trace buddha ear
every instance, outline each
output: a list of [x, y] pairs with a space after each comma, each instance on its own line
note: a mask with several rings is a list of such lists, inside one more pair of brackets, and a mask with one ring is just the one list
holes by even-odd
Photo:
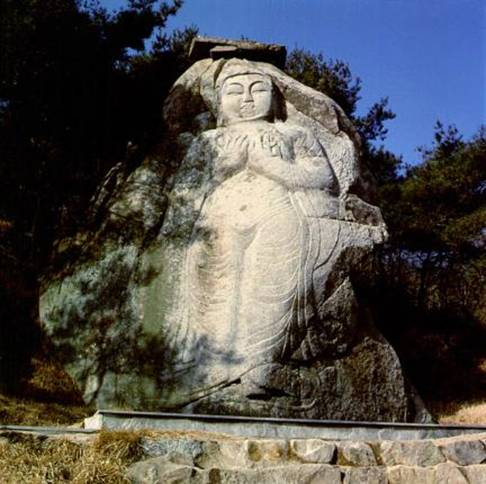
[[217, 112], [216, 123], [217, 127], [222, 127], [226, 125], [226, 119], [221, 108], [221, 105], [222, 89], [220, 85], [217, 89]]
[[285, 99], [279, 87], [272, 81], [272, 113], [274, 120], [286, 121], [287, 115], [286, 104]]
[[218, 109], [217, 122], [218, 123], [216, 123], [218, 127], [222, 127], [226, 126], [226, 118], [223, 113], [220, 109]]

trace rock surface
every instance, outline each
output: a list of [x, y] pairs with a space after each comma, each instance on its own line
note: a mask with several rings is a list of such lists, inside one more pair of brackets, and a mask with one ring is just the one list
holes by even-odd
[[93, 216], [99, 227], [60, 244], [57, 262], [44, 280], [40, 305], [41, 319], [57, 353], [89, 402], [99, 407], [284, 417], [395, 421], [412, 421], [420, 417], [394, 350], [374, 328], [366, 307], [355, 292], [355, 280], [368, 278], [368, 259], [375, 245], [384, 242], [387, 233], [379, 209], [364, 201], [369, 187], [357, 155], [357, 134], [340, 108], [331, 99], [295, 81], [271, 64], [235, 59], [205, 59], [196, 63], [176, 82], [163, 109], [169, 131], [157, 151], [127, 176], [121, 167], [110, 174], [94, 203]]
[[447, 459], [459, 465], [469, 465], [480, 464], [486, 460], [486, 448], [483, 441], [473, 440], [462, 439], [460, 440], [456, 440], [448, 441], [439, 447]]
[[[476, 484], [486, 482], [486, 465], [460, 465], [443, 457], [431, 459], [430, 455], [442, 455], [440, 448], [453, 444], [459, 446], [466, 443], [472, 448], [482, 444], [483, 434], [473, 437], [460, 437], [438, 440], [400, 442], [401, 446], [395, 447], [396, 441], [383, 442], [381, 446], [376, 442], [350, 441], [325, 441], [316, 439], [284, 441], [280, 440], [269, 440], [223, 439], [211, 438], [197, 441], [198, 452], [194, 453], [194, 440], [182, 447], [179, 439], [171, 443], [162, 438], [159, 442], [160, 453], [156, 456], [151, 452], [151, 458], [137, 463], [129, 469], [128, 475], [134, 484], [154, 484], [160, 482], [188, 482], [281, 483], [408, 484], [425, 483]], [[393, 447], [395, 458], [393, 462], [389, 460], [389, 451]], [[421, 459], [417, 457], [424, 450], [429, 457]], [[150, 449], [158, 447], [151, 444]]]
[[378, 464], [372, 448], [368, 444], [360, 442], [351, 442], [340, 445], [340, 452], [337, 461], [344, 465], [357, 466], [373, 466]]
[[443, 462], [446, 460], [439, 448], [431, 441], [419, 441], [411, 445], [409, 442], [385, 442], [381, 444], [381, 457], [384, 464], [388, 466], [404, 465], [407, 466], [433, 466]]
[[290, 441], [290, 447], [293, 454], [303, 462], [310, 463], [328, 464], [334, 461], [334, 457], [336, 452], [336, 446], [333, 442], [328, 442], [317, 439], [304, 439], [306, 440], [297, 439]]

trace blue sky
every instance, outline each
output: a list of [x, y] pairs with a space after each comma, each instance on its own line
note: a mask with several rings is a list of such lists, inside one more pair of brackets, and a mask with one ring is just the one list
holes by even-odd
[[[201, 34], [231, 38], [245, 37], [264, 42], [285, 44], [290, 51], [294, 46], [321, 53], [327, 57], [347, 61], [353, 73], [361, 78], [363, 83], [359, 112], [365, 112], [372, 102], [388, 95], [392, 109], [398, 117], [388, 123], [389, 134], [384, 146], [397, 154], [401, 154], [407, 163], [415, 163], [420, 160], [416, 147], [431, 144], [435, 121], [440, 120], [445, 124], [454, 123], [467, 138], [477, 131], [481, 123], [486, 123], [486, 1], [482, 0], [186, 0], [178, 14], [169, 20], [168, 30], [196, 24]], [[124, 0], [100, 0], [101, 4], [110, 9], [125, 5]]]

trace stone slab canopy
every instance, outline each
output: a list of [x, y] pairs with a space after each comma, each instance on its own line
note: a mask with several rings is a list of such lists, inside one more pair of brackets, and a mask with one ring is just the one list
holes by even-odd
[[215, 37], [198, 36], [193, 39], [189, 52], [189, 56], [193, 61], [197, 61], [208, 58], [215, 60], [223, 58], [241, 58], [273, 64], [282, 70], [285, 67], [286, 57], [286, 50], [285, 46], [274, 44], [268, 44], [247, 40], [238, 40], [238, 41]]
[[297, 82], [274, 65], [257, 58], [282, 62], [283, 50], [254, 43], [204, 38], [193, 43], [192, 55], [206, 57], [194, 63], [175, 83], [162, 110], [168, 128], [160, 144], [137, 169], [129, 172], [122, 162], [109, 173], [93, 204], [92, 217], [99, 225], [59, 244], [56, 262], [44, 279], [40, 307], [42, 322], [55, 351], [87, 400], [100, 408], [149, 410], [274, 417], [392, 421], [415, 421], [426, 415], [407, 384], [395, 351], [374, 327], [366, 307], [356, 294], [356, 281], [370, 277], [369, 257], [375, 245], [386, 240], [386, 230], [379, 209], [365, 201], [370, 186], [358, 159], [359, 143], [355, 130], [339, 106], [327, 96]]

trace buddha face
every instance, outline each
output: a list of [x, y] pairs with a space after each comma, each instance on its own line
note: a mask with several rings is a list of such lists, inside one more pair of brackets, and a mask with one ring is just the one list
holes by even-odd
[[226, 79], [222, 87], [220, 101], [220, 113], [225, 121], [225, 124], [232, 124], [240, 122], [267, 118], [271, 114], [272, 108], [272, 85], [269, 78], [260, 74], [250, 74], [235, 75]]

